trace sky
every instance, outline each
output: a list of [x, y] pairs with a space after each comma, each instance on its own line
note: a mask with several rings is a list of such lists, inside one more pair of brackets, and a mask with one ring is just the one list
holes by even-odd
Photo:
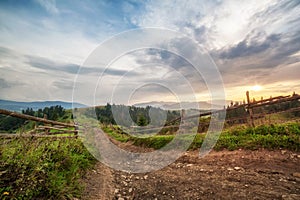
[[[149, 1], [105, 1], [53, 0], [9, 1], [1, 0], [0, 7], [0, 99], [20, 101], [37, 101], [52, 100], [73, 101], [91, 105], [91, 99], [98, 104], [109, 102], [128, 104], [150, 101], [177, 101], [179, 96], [185, 101], [209, 101], [211, 97], [210, 91], [207, 87], [207, 80], [213, 82], [214, 76], [203, 78], [193, 70], [191, 63], [180, 55], [174, 54], [175, 52], [195, 58], [198, 54], [187, 43], [184, 37], [167, 42], [162, 40], [164, 31], [151, 42], [155, 47], [159, 42], [160, 48], [142, 48], [112, 57], [118, 50], [119, 46], [135, 44], [139, 37], [134, 34], [121, 40], [114, 39], [129, 31], [152, 27], [175, 31], [180, 35], [188, 37], [206, 51], [221, 75], [227, 100], [242, 101], [245, 97], [245, 93], [248, 89], [251, 95], [257, 98], [290, 94], [294, 91], [300, 94], [300, 84], [299, 80], [300, 70], [300, 0], [257, 0], [249, 1], [239, 0]], [[102, 48], [105, 41], [113, 41], [110, 47]], [[90, 63], [91, 55], [97, 58], [97, 62]], [[109, 66], [103, 61], [113, 57]], [[74, 98], [73, 88], [79, 94]], [[167, 51], [171, 45], [173, 51]], [[90, 94], [93, 90], [96, 94]]]

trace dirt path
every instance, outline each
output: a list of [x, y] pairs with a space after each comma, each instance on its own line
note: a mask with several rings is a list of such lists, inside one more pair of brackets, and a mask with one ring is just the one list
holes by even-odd
[[96, 171], [91, 171], [88, 175], [86, 180], [88, 185], [84, 199], [190, 199], [287, 199], [300, 199], [300, 153], [295, 153], [288, 151], [268, 151], [264, 150], [252, 151], [240, 150], [238, 151], [228, 151], [212, 152], [204, 158], [200, 159], [197, 151], [188, 152], [174, 163], [158, 171], [144, 174], [131, 174], [112, 170], [101, 164], [97, 164]]
[[113, 199], [114, 195], [113, 193], [114, 189], [114, 185], [112, 183], [114, 179], [111, 169], [99, 162], [95, 165], [95, 166], [93, 170], [89, 171], [84, 178], [83, 181], [86, 187], [84, 193], [83, 192], [84, 195], [82, 199], [87, 200], [102, 200]]

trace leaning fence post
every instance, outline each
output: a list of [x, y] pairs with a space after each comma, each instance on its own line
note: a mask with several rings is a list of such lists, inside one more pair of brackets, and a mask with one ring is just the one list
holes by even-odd
[[251, 102], [250, 103], [249, 91], [246, 92], [247, 100], [247, 105], [250, 118], [250, 126], [254, 127], [255, 126], [254, 123], [253, 114], [253, 110], [250, 106]]

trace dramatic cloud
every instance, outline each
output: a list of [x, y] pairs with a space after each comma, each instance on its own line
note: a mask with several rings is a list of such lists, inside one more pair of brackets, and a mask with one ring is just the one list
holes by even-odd
[[[102, 75], [99, 99], [100, 104], [105, 103], [110, 100], [112, 90], [116, 89], [120, 98], [119, 103], [126, 103], [128, 99], [121, 97], [131, 91], [130, 88], [149, 83], [158, 83], [168, 86], [176, 86], [178, 92], [188, 95], [185, 85], [187, 81], [196, 88], [197, 97], [205, 99], [209, 96], [204, 78], [196, 72], [192, 65], [184, 58], [171, 52], [164, 50], [168, 47], [184, 54], [195, 60], [199, 54], [191, 48], [185, 40], [175, 40], [167, 44], [161, 43], [161, 49], [144, 49], [122, 56], [112, 63], [108, 68], [99, 59], [99, 64], [82, 66], [90, 54], [99, 44], [118, 33], [136, 28], [151, 27], [159, 27], [175, 30], [191, 38], [208, 51], [221, 73], [228, 99], [242, 99], [244, 91], [252, 85], [259, 84], [263, 85], [264, 90], [256, 95], [269, 95], [273, 93], [289, 93], [293, 90], [300, 92], [299, 82], [300, 66], [300, 0], [258, 0], [250, 1], [218, 0], [206, 1], [192, 0], [158, 1], [154, 0], [142, 1], [79, 1], [31, 0], [26, 4], [7, 1], [0, 1], [0, 86], [1, 90], [0, 98], [15, 100], [71, 100], [73, 84], [79, 70], [81, 77], [78, 83], [87, 89], [92, 85], [97, 85], [98, 79]], [[170, 94], [156, 85], [149, 85], [142, 88], [141, 93], [135, 97], [151, 101], [160, 98], [171, 99]], [[209, 72], [203, 65], [203, 71], [210, 80], [214, 81], [214, 74]], [[103, 52], [101, 56], [109, 55], [117, 48], [118, 44]], [[126, 42], [130, 44], [139, 38], [133, 37], [128, 37]], [[80, 103], [86, 103], [90, 100], [83, 95]], [[202, 66], [204, 62], [196, 65]]]

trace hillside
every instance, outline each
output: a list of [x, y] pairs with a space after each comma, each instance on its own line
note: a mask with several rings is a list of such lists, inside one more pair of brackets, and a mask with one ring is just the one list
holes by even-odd
[[[217, 101], [217, 104], [212, 104], [208, 102], [204, 101], [194, 102], [173, 102], [155, 101], [150, 101], [152, 102], [148, 102], [138, 103], [134, 104], [134, 106], [139, 107], [147, 107], [145, 106], [157, 107], [166, 110], [174, 110], [187, 109], [191, 109], [199, 107], [200, 110], [220, 109], [224, 108], [223, 107], [222, 103], [221, 101]], [[227, 100], [225, 101], [226, 105], [230, 103], [232, 101]]]

